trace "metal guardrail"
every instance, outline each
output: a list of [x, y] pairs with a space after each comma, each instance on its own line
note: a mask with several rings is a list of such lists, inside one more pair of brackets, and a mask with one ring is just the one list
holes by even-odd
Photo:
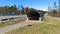
[[26, 18], [28, 16], [26, 15], [16, 15], [12, 16], [0, 16], [0, 23], [9, 21], [16, 18]]

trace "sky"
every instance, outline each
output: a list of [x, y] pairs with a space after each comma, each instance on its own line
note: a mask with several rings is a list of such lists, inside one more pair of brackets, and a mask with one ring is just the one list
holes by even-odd
[[53, 7], [53, 3], [56, 2], [57, 2], [58, 5], [58, 0], [0, 0], [0, 6], [5, 6], [5, 5], [9, 6], [17, 4], [15, 5], [19, 6], [17, 5], [23, 5], [25, 7], [33, 8], [41, 10], [47, 11], [48, 6], [49, 6]]

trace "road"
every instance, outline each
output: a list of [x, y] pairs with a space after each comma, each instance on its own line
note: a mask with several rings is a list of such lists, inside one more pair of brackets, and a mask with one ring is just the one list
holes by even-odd
[[16, 24], [9, 26], [1, 28], [0, 29], [0, 34], [4, 34], [4, 33], [8, 32], [17, 28], [20, 28], [24, 26], [30, 25], [31, 24], [40, 23], [42, 22], [33, 20], [32, 21], [30, 20], [26, 21], [28, 20], [25, 21], [21, 23]]

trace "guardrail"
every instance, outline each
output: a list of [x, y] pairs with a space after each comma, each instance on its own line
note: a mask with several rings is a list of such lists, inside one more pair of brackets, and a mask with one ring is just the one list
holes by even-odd
[[28, 16], [26, 15], [15, 15], [13, 16], [0, 16], [0, 23], [9, 21], [13, 19], [20, 18], [26, 18]]

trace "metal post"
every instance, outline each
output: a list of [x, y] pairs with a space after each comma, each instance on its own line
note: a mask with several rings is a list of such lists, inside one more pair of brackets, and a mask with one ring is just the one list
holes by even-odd
[[21, 16], [21, 10], [19, 11], [20, 13]]
[[2, 23], [2, 15], [0, 18], [0, 23]]

